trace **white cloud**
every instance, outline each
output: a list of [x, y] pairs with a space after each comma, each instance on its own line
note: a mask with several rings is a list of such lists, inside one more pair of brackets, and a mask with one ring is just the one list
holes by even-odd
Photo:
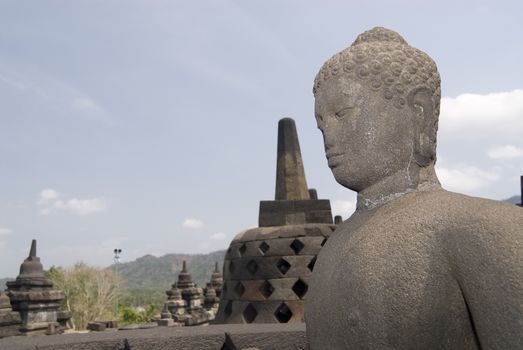
[[441, 103], [440, 128], [444, 131], [457, 132], [466, 132], [467, 135], [474, 135], [478, 132], [485, 132], [489, 134], [496, 133], [520, 134], [523, 130], [523, 90], [517, 89], [515, 91], [491, 93], [484, 95], [468, 93], [462, 94], [454, 98], [450, 97], [446, 97], [442, 98]]
[[345, 200], [334, 200], [332, 201], [331, 202], [331, 206], [332, 212], [334, 216], [339, 215], [341, 215], [343, 219], [347, 219], [356, 209], [356, 203], [355, 201]]
[[205, 226], [203, 222], [201, 220], [193, 218], [186, 218], [182, 224], [183, 227], [191, 229], [200, 229], [204, 227]]
[[436, 166], [436, 172], [441, 182], [443, 187], [449, 190], [459, 192], [467, 192], [472, 191], [489, 186], [489, 185], [498, 180], [500, 176], [497, 173], [484, 171], [473, 166], [466, 166], [450, 168], [446, 167], [440, 167]]
[[40, 208], [40, 214], [47, 215], [54, 211], [59, 210], [79, 215], [85, 215], [97, 212], [101, 212], [108, 209], [108, 205], [106, 200], [102, 198], [92, 198], [86, 199], [70, 198], [66, 198], [54, 189], [45, 189], [40, 194], [37, 204]]
[[493, 147], [487, 150], [487, 156], [493, 159], [516, 158], [521, 157], [523, 156], [523, 149], [512, 145], [504, 145], [506, 146], [501, 146]]
[[226, 234], [221, 232], [219, 232], [214, 234], [209, 237], [212, 240], [222, 240], [226, 239]]
[[85, 215], [96, 212], [104, 211], [107, 209], [107, 205], [104, 200], [99, 198], [87, 199], [81, 199], [73, 198], [66, 201], [60, 200], [56, 201], [53, 206], [54, 208], [71, 212], [80, 215]]
[[59, 193], [53, 189], [45, 189], [40, 192], [39, 200], [38, 198], [37, 204], [42, 205], [44, 205], [49, 203], [53, 201], [59, 197]]
[[3, 227], [0, 227], [0, 236], [6, 236], [11, 234], [14, 232], [11, 229]]

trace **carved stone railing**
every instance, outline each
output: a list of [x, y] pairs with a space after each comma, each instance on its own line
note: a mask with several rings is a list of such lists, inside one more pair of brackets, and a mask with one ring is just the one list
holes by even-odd
[[127, 330], [42, 336], [23, 337], [19, 336], [0, 339], [0, 349], [19, 350], [139, 350], [278, 350], [306, 350], [307, 346], [304, 324], [260, 324], [238, 325], [220, 325], [185, 327], [158, 327], [147, 329]]

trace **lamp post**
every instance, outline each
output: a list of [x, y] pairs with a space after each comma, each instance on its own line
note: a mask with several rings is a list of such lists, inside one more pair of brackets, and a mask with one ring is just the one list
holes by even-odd
[[[116, 281], [118, 281], [118, 266], [120, 262], [120, 254], [122, 253], [122, 249], [117, 248], [113, 250], [114, 254], [113, 260], [114, 258], [115, 273]], [[119, 297], [118, 292], [118, 291], [116, 292], [115, 309], [115, 316], [118, 321], [118, 297]]]

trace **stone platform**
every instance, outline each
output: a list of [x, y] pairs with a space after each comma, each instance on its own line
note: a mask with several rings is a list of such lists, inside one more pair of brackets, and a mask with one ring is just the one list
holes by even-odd
[[5, 350], [141, 350], [252, 350], [303, 350], [308, 349], [305, 334], [305, 324], [258, 324], [254, 325], [236, 324], [189, 327], [159, 327], [141, 330], [115, 331], [75, 334], [25, 337], [19, 336], [0, 339], [0, 349]]

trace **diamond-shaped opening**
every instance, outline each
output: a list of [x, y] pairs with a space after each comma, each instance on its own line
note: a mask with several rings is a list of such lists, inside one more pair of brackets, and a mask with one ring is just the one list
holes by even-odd
[[245, 288], [241, 282], [238, 282], [235, 287], [234, 290], [237, 296], [240, 297], [242, 296], [245, 291]]
[[327, 238], [324, 238], [321, 244], [322, 248], [324, 246], [327, 241]]
[[296, 255], [297, 254], [306, 246], [298, 239], [295, 239], [291, 244], [290, 246]]
[[286, 259], [280, 258], [276, 265], [279, 271], [284, 275], [287, 273], [291, 266], [291, 264], [285, 260]]
[[315, 257], [312, 259], [311, 260], [307, 266], [310, 271], [312, 272], [314, 268], [316, 261], [316, 257]]
[[308, 288], [308, 286], [303, 280], [299, 279], [297, 280], [293, 286], [292, 289], [297, 296], [301, 299], [304, 297], [307, 292]]
[[248, 271], [249, 271], [251, 275], [254, 275], [258, 270], [258, 265], [254, 260], [250, 260], [252, 261], [249, 261], [246, 267]]
[[235, 265], [232, 260], [229, 264], [229, 271], [232, 275], [234, 273], [235, 269]]
[[225, 307], [224, 312], [225, 318], [228, 318], [232, 313], [232, 301], [228, 301]]
[[243, 317], [247, 324], [248, 323], [252, 323], [255, 319], [258, 313], [256, 309], [253, 305], [249, 303], [247, 307], [244, 310], [242, 314], [243, 314]]
[[242, 255], [246, 252], [247, 248], [245, 243], [241, 245], [239, 249], [240, 256], [244, 256]]
[[265, 254], [270, 248], [270, 246], [264, 241], [259, 245], [259, 249], [262, 254]]
[[288, 306], [284, 303], [283, 303], [276, 309], [275, 314], [275, 316], [281, 324], [282, 323], [287, 323], [292, 317], [292, 312]]
[[274, 287], [271, 284], [271, 283], [266, 280], [260, 285], [259, 290], [260, 292], [266, 299], [270, 297], [274, 291]]

